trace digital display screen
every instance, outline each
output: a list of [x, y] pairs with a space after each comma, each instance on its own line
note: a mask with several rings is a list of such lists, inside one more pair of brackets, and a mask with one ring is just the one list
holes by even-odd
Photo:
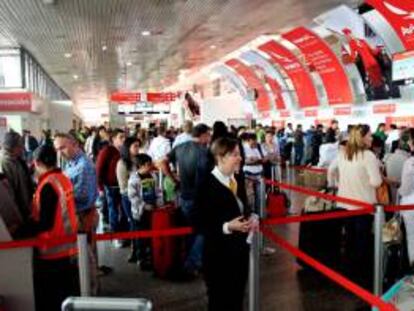
[[393, 56], [392, 75], [392, 79], [393, 81], [397, 81], [409, 79], [413, 79], [414, 77], [414, 51], [410, 51], [408, 52], [396, 54]]
[[126, 115], [133, 114], [140, 114], [144, 113], [151, 114], [168, 113], [170, 112], [170, 108], [168, 104], [154, 104], [147, 102], [139, 102], [135, 104], [122, 104], [118, 105], [118, 114]]

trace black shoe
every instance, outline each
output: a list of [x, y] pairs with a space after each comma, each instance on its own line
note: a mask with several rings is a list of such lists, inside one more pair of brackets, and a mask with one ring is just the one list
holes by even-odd
[[196, 279], [200, 276], [200, 272], [196, 270], [188, 271], [190, 270], [184, 269], [180, 269], [172, 271], [169, 274], [169, 279], [173, 280], [171, 281], [182, 282], [188, 282], [192, 281]]
[[134, 253], [132, 253], [128, 259], [128, 263], [136, 263], [138, 262], [138, 258], [136, 254]]
[[142, 261], [140, 262], [139, 263], [139, 264], [141, 271], [151, 271], [153, 270], [153, 266], [151, 262], [147, 261]]
[[103, 265], [98, 267], [98, 274], [102, 276], [108, 275], [109, 274], [113, 272], [113, 268], [111, 267], [105, 266]]
[[121, 247], [123, 248], [130, 247], [131, 245], [131, 240], [122, 240], [121, 243]]

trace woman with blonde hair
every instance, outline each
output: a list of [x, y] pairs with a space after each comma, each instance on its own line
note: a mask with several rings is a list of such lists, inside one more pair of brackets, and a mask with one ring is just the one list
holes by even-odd
[[[370, 149], [372, 142], [372, 134], [368, 125], [361, 124], [356, 126], [351, 130], [348, 141], [344, 149], [338, 153], [338, 170], [339, 174], [338, 191], [338, 196], [348, 198], [373, 204], [377, 203], [376, 190], [382, 183], [382, 178], [378, 161], [375, 155]], [[364, 282], [369, 280], [369, 276], [364, 274], [371, 265], [372, 256], [369, 251], [372, 244], [371, 239], [372, 215], [364, 215], [345, 219], [345, 224], [345, 253], [349, 258], [349, 264], [350, 272], [356, 276], [361, 277]], [[355, 210], [360, 208], [355, 206], [341, 203], [339, 207], [349, 210]], [[357, 272], [357, 267], [363, 268]]]

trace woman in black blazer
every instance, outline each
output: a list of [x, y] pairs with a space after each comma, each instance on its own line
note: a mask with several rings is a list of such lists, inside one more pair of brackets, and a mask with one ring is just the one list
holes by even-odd
[[216, 161], [216, 166], [206, 179], [196, 198], [196, 227], [204, 237], [203, 265], [205, 282], [207, 287], [208, 302], [210, 311], [236, 311], [243, 309], [243, 301], [248, 274], [249, 247], [246, 241], [248, 233], [253, 223], [249, 219], [250, 211], [242, 198], [247, 197], [242, 193], [246, 190], [237, 186], [235, 174], [240, 168], [241, 157], [237, 140], [230, 138], [220, 138], [213, 143], [212, 151]]

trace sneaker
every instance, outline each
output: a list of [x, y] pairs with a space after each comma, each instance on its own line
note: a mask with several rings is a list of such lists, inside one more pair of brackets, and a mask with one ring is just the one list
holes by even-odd
[[271, 247], [264, 247], [261, 252], [261, 254], [266, 256], [271, 255], [273, 255], [276, 251], [276, 249]]
[[113, 247], [118, 249], [123, 247], [122, 241], [120, 240], [114, 240], [113, 243]]

